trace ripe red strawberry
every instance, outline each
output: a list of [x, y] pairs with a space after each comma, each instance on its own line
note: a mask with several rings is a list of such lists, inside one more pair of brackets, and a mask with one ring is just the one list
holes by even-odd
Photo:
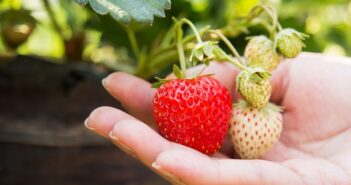
[[188, 146], [206, 154], [211, 155], [219, 149], [226, 135], [232, 111], [232, 105], [231, 96], [227, 89], [218, 81], [211, 77], [205, 76], [189, 79], [180, 79], [172, 80], [163, 84], [156, 92], [153, 103], [153, 114], [155, 121], [159, 128], [161, 134], [168, 140]]
[[248, 105], [245, 101], [240, 101], [239, 103], [235, 104], [232, 117], [229, 131], [234, 148], [238, 155], [243, 159], [256, 159], [261, 157], [268, 151], [269, 151], [278, 140], [280, 136], [282, 129], [282, 119], [281, 108], [273, 104], [269, 103], [261, 109], [252, 107]]

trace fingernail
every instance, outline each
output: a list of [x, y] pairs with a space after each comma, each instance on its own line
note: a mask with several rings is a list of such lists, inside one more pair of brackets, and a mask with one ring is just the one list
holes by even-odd
[[88, 123], [88, 117], [84, 122], [85, 127], [89, 129], [90, 130], [95, 130], [95, 129], [89, 126]]
[[135, 158], [136, 158], [136, 156], [134, 152], [126, 145], [116, 136], [112, 133], [114, 132], [112, 130], [109, 134], [109, 136], [118, 147], [123, 151], [129, 155]]
[[109, 89], [107, 87], [107, 81], [105, 77], [103, 80], [102, 78], [102, 84], [105, 89]]
[[179, 178], [168, 172], [163, 170], [162, 167], [155, 162], [153, 162], [151, 166], [158, 172], [168, 180], [177, 185], [187, 185], [179, 179]]

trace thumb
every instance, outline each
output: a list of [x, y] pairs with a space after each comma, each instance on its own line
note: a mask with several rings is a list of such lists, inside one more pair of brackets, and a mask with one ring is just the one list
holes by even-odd
[[272, 72], [271, 82], [272, 86], [272, 92], [271, 96], [270, 101], [278, 105], [282, 105], [286, 91], [288, 86], [289, 80], [289, 69], [291, 62], [292, 61], [286, 61], [282, 63], [281, 63], [277, 69]]

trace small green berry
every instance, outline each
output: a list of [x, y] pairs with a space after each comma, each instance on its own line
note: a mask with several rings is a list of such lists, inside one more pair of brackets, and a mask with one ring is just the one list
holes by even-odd
[[274, 48], [274, 42], [265, 36], [261, 35], [260, 36], [256, 36], [251, 38], [245, 49], [244, 55], [248, 62], [248, 66], [253, 67], [259, 67], [267, 71], [271, 71], [275, 69], [282, 60], [282, 58], [280, 54], [278, 54]]
[[240, 72], [240, 73], [237, 78], [237, 90], [242, 97], [252, 106], [256, 108], [260, 108], [264, 106], [269, 100], [271, 95], [272, 87], [270, 83], [269, 75], [265, 75], [267, 72], [259, 68], [250, 68], [251, 70], [249, 71], [245, 70]]
[[275, 41], [275, 47], [277, 51], [287, 58], [294, 58], [301, 53], [302, 49], [305, 45], [304, 46], [303, 40], [308, 36], [293, 29], [289, 28], [280, 31], [277, 35]]

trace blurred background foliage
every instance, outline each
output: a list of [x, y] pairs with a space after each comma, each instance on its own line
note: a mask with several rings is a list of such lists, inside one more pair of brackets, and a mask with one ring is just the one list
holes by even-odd
[[[312, 36], [306, 40], [306, 51], [320, 52], [332, 55], [338, 55], [351, 56], [351, 1], [345, 0], [226, 0], [173, 0], [171, 10], [166, 10], [166, 18], [156, 18], [152, 26], [142, 25], [135, 23], [125, 26], [114, 20], [108, 15], [102, 16], [97, 14], [88, 6], [83, 7], [71, 0], [33, 0], [29, 1], [19, 0], [0, 0], [0, 23], [1, 29], [0, 58], [22, 55], [40, 56], [54, 62], [62, 63], [78, 61], [101, 64], [113, 70], [130, 72], [148, 79], [167, 70], [169, 64], [177, 61], [177, 55], [162, 47], [167, 41], [165, 37], [172, 24], [172, 17], [186, 17], [193, 21], [197, 26], [211, 25], [212, 28], [224, 28], [226, 35], [231, 37], [232, 42], [242, 52], [246, 42], [245, 38], [249, 35], [265, 33], [261, 27], [249, 27], [249, 33], [244, 34], [245, 28], [236, 23], [238, 19], [247, 15], [252, 7], [260, 3], [274, 6], [278, 11], [281, 24], [285, 27], [293, 27]], [[20, 43], [10, 45], [11, 39]]]

